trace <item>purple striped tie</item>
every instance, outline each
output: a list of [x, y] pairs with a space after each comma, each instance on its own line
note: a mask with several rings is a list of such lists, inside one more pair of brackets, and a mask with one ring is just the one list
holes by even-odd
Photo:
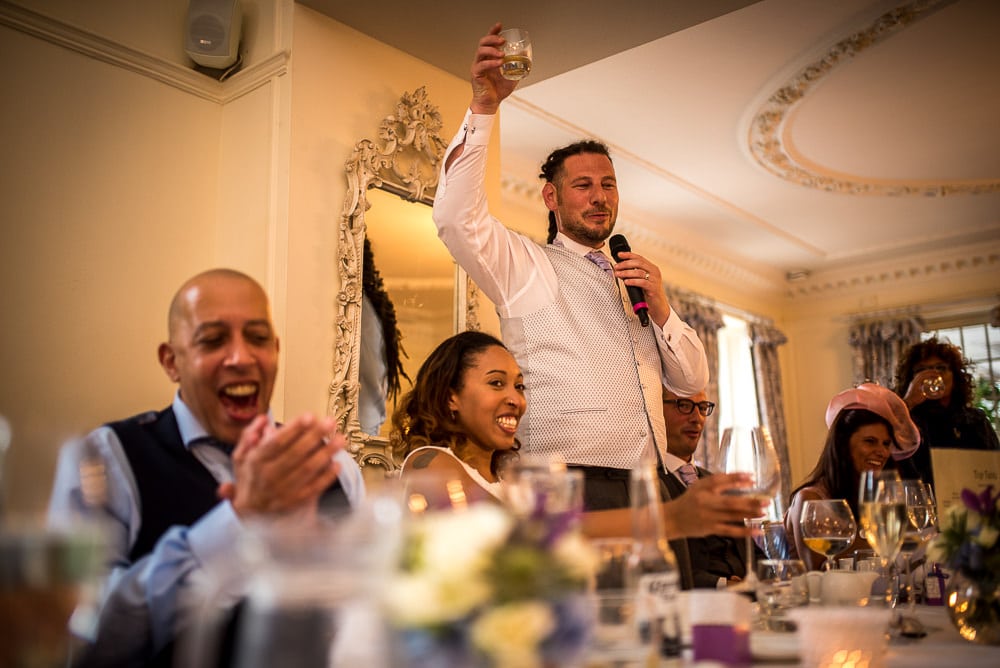
[[600, 250], [595, 250], [585, 254], [585, 257], [605, 271], [608, 275], [613, 275], [612, 265], [606, 256]]
[[696, 467], [689, 463], [681, 466], [677, 470], [686, 486], [689, 486], [698, 480], [698, 475]]

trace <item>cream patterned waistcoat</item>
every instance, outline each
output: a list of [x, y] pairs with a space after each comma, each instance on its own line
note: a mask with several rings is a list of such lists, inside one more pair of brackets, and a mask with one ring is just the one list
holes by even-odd
[[631, 469], [654, 440], [660, 453], [667, 451], [662, 409], [661, 364], [652, 327], [643, 328], [620, 292], [618, 283], [592, 262], [565, 248], [549, 245], [544, 248], [559, 280], [557, 300], [522, 318], [501, 318], [502, 338], [519, 363], [525, 379], [529, 407], [518, 434], [527, 452], [543, 454], [560, 453], [568, 463]]

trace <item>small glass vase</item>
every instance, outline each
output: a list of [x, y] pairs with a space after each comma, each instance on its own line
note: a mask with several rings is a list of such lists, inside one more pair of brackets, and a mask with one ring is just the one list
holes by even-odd
[[962, 571], [956, 571], [949, 580], [946, 589], [946, 599], [950, 618], [962, 637], [970, 641], [983, 644], [1000, 645], [1000, 580], [993, 574], [985, 578], [975, 578]]

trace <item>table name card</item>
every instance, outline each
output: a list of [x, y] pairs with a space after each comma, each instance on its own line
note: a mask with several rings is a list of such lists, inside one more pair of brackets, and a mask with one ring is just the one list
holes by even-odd
[[940, 514], [953, 503], [960, 503], [961, 489], [968, 488], [979, 493], [989, 485], [1000, 486], [1000, 451], [992, 451], [944, 448], [931, 448], [931, 458], [935, 484], [935, 493]]

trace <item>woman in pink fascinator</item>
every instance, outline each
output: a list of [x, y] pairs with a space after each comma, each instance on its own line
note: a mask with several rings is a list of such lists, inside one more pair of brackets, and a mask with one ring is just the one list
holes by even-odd
[[[855, 516], [859, 518], [858, 497], [859, 478], [862, 471], [895, 468], [895, 462], [912, 456], [920, 444], [920, 436], [903, 401], [893, 392], [876, 384], [865, 383], [839, 393], [832, 398], [826, 411], [827, 437], [823, 450], [814, 469], [794, 491], [784, 520], [787, 534], [793, 538], [790, 545], [793, 558], [801, 558], [809, 568], [817, 568], [823, 561], [823, 555], [810, 551], [804, 543], [799, 521], [804, 502], [813, 499], [845, 499]], [[854, 550], [870, 547], [864, 539], [856, 537], [855, 542], [841, 554], [852, 554]]]

